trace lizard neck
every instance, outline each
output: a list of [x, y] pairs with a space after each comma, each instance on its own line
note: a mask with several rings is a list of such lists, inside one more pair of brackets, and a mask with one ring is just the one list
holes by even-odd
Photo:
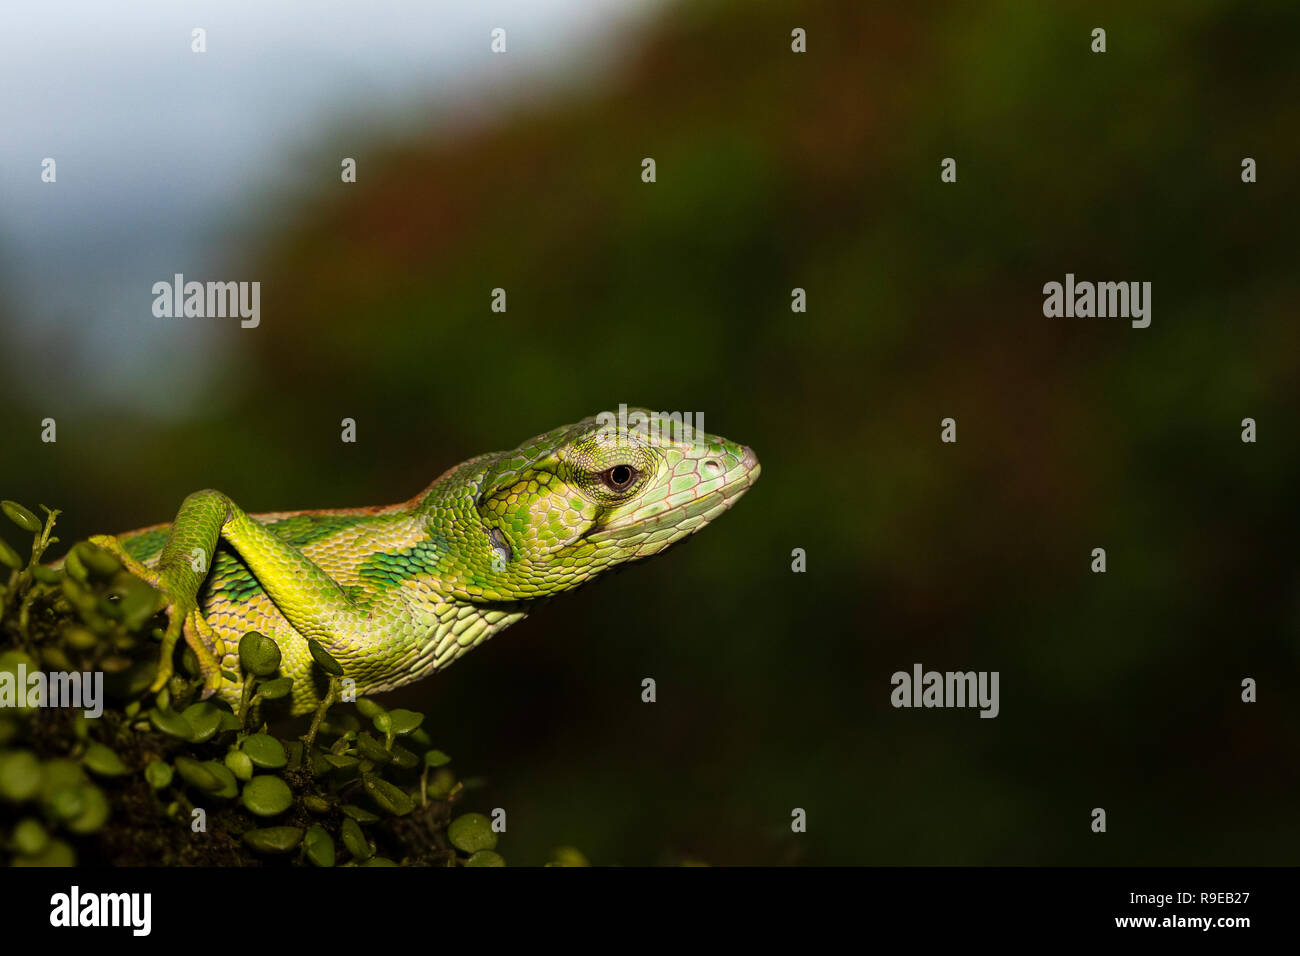
[[445, 599], [479, 606], [514, 605], [522, 606], [548, 596], [558, 590], [541, 570], [532, 567], [525, 556], [517, 554], [504, 530], [486, 519], [479, 509], [479, 498], [485, 477], [498, 456], [482, 456], [454, 468], [442, 476], [413, 501], [411, 516], [422, 523], [432, 550], [437, 554], [435, 588]]

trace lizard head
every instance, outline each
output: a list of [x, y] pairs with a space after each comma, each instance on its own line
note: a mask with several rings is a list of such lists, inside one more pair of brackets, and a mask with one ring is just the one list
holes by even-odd
[[688, 417], [621, 407], [618, 413], [603, 413], [532, 438], [514, 450], [486, 459], [474, 504], [475, 518], [484, 530], [486, 569], [478, 562], [467, 580], [482, 600], [529, 600], [568, 590], [620, 564], [657, 554], [718, 518], [753, 485], [761, 473], [757, 458], [750, 448], [694, 428]]

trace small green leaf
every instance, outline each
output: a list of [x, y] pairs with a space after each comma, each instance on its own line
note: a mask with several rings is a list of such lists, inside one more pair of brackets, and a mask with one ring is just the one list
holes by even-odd
[[154, 789], [161, 789], [167, 787], [172, 781], [174, 773], [172, 767], [160, 759], [154, 759], [146, 766], [144, 771], [146, 780]]
[[399, 768], [408, 769], [416, 767], [419, 763], [419, 759], [415, 754], [398, 744], [394, 744], [390, 753], [392, 763]]
[[257, 767], [265, 769], [277, 769], [285, 767], [287, 763], [287, 755], [284, 747], [280, 741], [268, 734], [258, 733], [250, 736], [242, 743], [242, 749]]
[[156, 707], [149, 710], [149, 718], [156, 730], [189, 741], [193, 739], [194, 731], [187, 720], [181, 715], [169, 710]]
[[82, 542], [76, 545], [83, 563], [91, 575], [100, 579], [109, 578], [121, 570], [121, 565], [112, 554], [87, 542]]
[[254, 675], [264, 677], [273, 674], [281, 664], [281, 652], [275, 641], [255, 631], [249, 631], [242, 637], [239, 646], [239, 656], [241, 664], [246, 671]]
[[302, 800], [304, 807], [309, 811], [316, 814], [323, 814], [328, 813], [331, 809], [331, 803], [327, 800], [315, 794], [304, 796]]
[[362, 782], [365, 790], [381, 809], [395, 816], [402, 816], [411, 812], [415, 805], [411, 796], [401, 789], [374, 774], [367, 773], [362, 775]]
[[363, 732], [356, 737], [357, 748], [364, 757], [378, 763], [388, 763], [392, 759], [388, 751], [368, 734]]
[[93, 649], [99, 642], [99, 638], [88, 628], [77, 626], [65, 628], [62, 635], [65, 643], [74, 650], [85, 651]]
[[25, 855], [37, 855], [45, 848], [49, 838], [48, 832], [38, 820], [29, 817], [22, 820], [15, 826], [12, 836], [13, 847], [16, 852]]
[[[30, 572], [35, 580], [41, 584], [50, 585], [54, 585], [58, 583], [60, 579], [60, 575], [59, 571], [45, 565], [37, 564], [32, 566]], [[0, 562], [6, 563], [3, 558], [0, 558]], [[17, 557], [16, 552], [13, 556]]]
[[368, 859], [373, 853], [359, 824], [350, 817], [345, 817], [340, 828], [340, 834], [345, 847], [351, 855], [353, 859], [359, 862]]
[[129, 772], [127, 767], [116, 753], [105, 745], [95, 742], [88, 744], [82, 760], [87, 769], [101, 776], [119, 776]]
[[56, 646], [44, 646], [39, 651], [41, 660], [49, 670], [67, 672], [73, 670], [71, 662], [63, 648]]
[[[0, 564], [3, 564], [14, 570], [21, 570], [26, 564], [16, 551], [6, 542], [0, 538]], [[57, 581], [57, 572], [54, 577]]]
[[25, 750], [0, 753], [0, 797], [16, 802], [28, 800], [42, 787], [42, 770], [40, 762], [32, 752]]
[[235, 797], [238, 793], [238, 782], [232, 771], [221, 762], [214, 760], [204, 761], [203, 765], [219, 782], [219, 786], [211, 791], [212, 795], [219, 798], [227, 799]]
[[260, 816], [275, 816], [287, 810], [292, 805], [292, 793], [287, 784], [277, 776], [261, 774], [244, 786], [242, 797], [244, 806], [251, 812]]
[[12, 522], [23, 530], [34, 534], [39, 533], [44, 526], [35, 514], [22, 505], [12, 500], [0, 501], [0, 509]]
[[75, 711], [72, 716], [72, 727], [73, 735], [79, 740], [87, 741], [89, 737], [90, 723], [93, 720], [98, 722], [99, 718], [88, 718], [83, 711]]
[[494, 850], [499, 838], [492, 829], [491, 822], [488, 817], [480, 813], [467, 813], [452, 821], [447, 829], [447, 838], [455, 846], [466, 853], [473, 854], [481, 850]]
[[379, 821], [381, 817], [374, 813], [364, 808], [351, 804], [340, 806], [341, 811], [348, 817], [363, 825], [375, 823]]
[[259, 853], [281, 854], [290, 852], [302, 842], [305, 831], [300, 827], [279, 826], [250, 830], [244, 834], [243, 841], [250, 847]]
[[234, 775], [238, 780], [246, 782], [251, 780], [254, 774], [254, 764], [249, 755], [241, 750], [232, 749], [224, 756], [224, 764]]
[[61, 820], [66, 821], [75, 818], [81, 814], [85, 806], [82, 786], [61, 786], [54, 789], [43, 798], [43, 803], [48, 811]]
[[326, 830], [319, 825], [312, 825], [306, 832], [304, 839], [305, 852], [308, 860], [318, 867], [332, 867], [335, 863], [335, 847], [332, 839]]
[[[74, 582], [84, 584], [88, 578], [88, 572], [77, 551], [74, 547], [64, 557], [64, 569], [67, 576]], [[71, 594], [70, 583], [64, 580], [64, 590]]]
[[365, 867], [397, 867], [396, 863], [390, 859], [383, 857], [373, 856], [358, 865]]
[[211, 792], [221, 788], [222, 782], [202, 763], [192, 758], [185, 756], [177, 756], [174, 762], [175, 770], [187, 783], [200, 789]]
[[272, 700], [281, 698], [291, 693], [293, 686], [293, 679], [287, 676], [274, 679], [259, 685], [257, 692], [264, 700]]
[[80, 788], [80, 797], [81, 809], [79, 813], [65, 822], [65, 827], [72, 833], [79, 835], [92, 833], [100, 829], [110, 816], [110, 806], [103, 792], [97, 786], [87, 785]]
[[485, 849], [473, 853], [466, 862], [465, 866], [476, 867], [505, 867], [505, 862], [504, 858], [494, 851]]
[[311, 656], [318, 666], [330, 676], [341, 677], [344, 672], [342, 667], [316, 639], [308, 639], [308, 645]]
[[560, 846], [553, 851], [552, 860], [548, 865], [563, 867], [589, 867], [590, 863], [582, 852], [571, 846]]
[[399, 735], [409, 734], [419, 728], [425, 718], [423, 714], [409, 710], [400, 708], [389, 711], [392, 733]]
[[65, 759], [56, 759], [45, 762], [42, 766], [42, 780], [41, 799], [49, 802], [54, 792], [62, 788], [77, 788], [82, 786], [88, 781], [80, 764], [74, 761]]
[[426, 766], [431, 767], [440, 767], [450, 763], [451, 759], [448, 755], [439, 750], [429, 750], [424, 755], [424, 761]]
[[385, 712], [383, 707], [371, 699], [362, 697], [358, 699], [355, 703], [356, 710], [364, 717], [368, 719], [372, 719], [379, 714]]
[[71, 787], [80, 786], [86, 782], [86, 777], [80, 764], [71, 760], [63, 759], [56, 759], [45, 762], [42, 767], [42, 796], [47, 797], [56, 789], [63, 787]]
[[116, 590], [119, 595], [118, 611], [123, 625], [128, 631], [139, 631], [160, 605], [160, 595], [152, 586], [134, 577], [126, 577]]
[[181, 712], [181, 716], [190, 726], [192, 731], [191, 742], [196, 743], [205, 742], [213, 737], [218, 732], [225, 712], [209, 701], [201, 701], [190, 705]]

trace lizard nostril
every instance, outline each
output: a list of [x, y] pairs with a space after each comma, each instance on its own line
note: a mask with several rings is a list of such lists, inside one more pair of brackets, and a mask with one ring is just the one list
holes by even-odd
[[715, 474], [720, 473], [723, 469], [722, 464], [716, 459], [706, 459], [703, 463], [703, 465], [706, 470]]

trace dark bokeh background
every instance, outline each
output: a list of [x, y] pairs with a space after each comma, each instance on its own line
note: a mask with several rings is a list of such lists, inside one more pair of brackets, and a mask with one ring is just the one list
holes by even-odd
[[[336, 170], [340, 141], [361, 163], [360, 183], [344, 187], [328, 172], [317, 195], [242, 238], [245, 277], [263, 282], [261, 328], [226, 327], [240, 358], [206, 413], [173, 423], [86, 413], [68, 394], [0, 388], [0, 495], [65, 508], [64, 538], [165, 520], [188, 491], [218, 486], [251, 511], [383, 503], [406, 498], [450, 464], [621, 403], [704, 412], [707, 427], [757, 449], [764, 478], [731, 514], [674, 552], [560, 599], [445, 672], [388, 698], [427, 710], [439, 744], [487, 782], [475, 802], [508, 810], [503, 852], [512, 863], [541, 863], [555, 844], [573, 844], [601, 863], [1295, 863], [1300, 841], [1296, 412], [1300, 405], [1297, 254], [1300, 8], [1291, 3], [904, 4], [889, 12], [826, 0], [813, 3], [689, 3], [662, 16], [603, 81], [474, 131], [364, 146], [365, 118], [345, 116], [320, 152], [322, 170]], [[912, 666], [1001, 671], [1002, 714], [891, 709], [889, 675]], [[1042, 317], [1042, 285], [1069, 272], [1082, 279], [1152, 281], [1153, 323]], [[45, 414], [60, 420], [56, 446], [35, 440]], [[171, 334], [142, 307], [140, 337]], [[339, 443], [342, 417], [358, 419], [360, 442]], [[959, 443], [940, 444], [939, 421], [957, 418]], [[1107, 548], [1109, 573], [1089, 573], [1090, 550]], [[939, 183], [942, 157], [958, 159], [958, 183]], [[793, 286], [809, 290], [806, 316], [788, 309]], [[1259, 680], [1259, 703], [1240, 703], [1240, 680]], [[507, 288], [509, 312], [489, 312], [490, 289]], [[789, 52], [792, 27], [808, 30], [808, 54]], [[790, 833], [791, 808], [808, 810], [809, 833]], [[1089, 52], [1092, 27], [1107, 28], [1109, 52]], [[1110, 832], [1092, 834], [1089, 812], [1106, 807]], [[1258, 160], [1259, 183], [1240, 182], [1243, 156]], [[1258, 444], [1240, 442], [1242, 418], [1259, 422]], [[640, 702], [642, 678], [658, 681], [659, 703]], [[658, 183], [640, 182], [643, 156], [657, 159]], [[808, 550], [807, 574], [789, 570], [794, 547]]]

